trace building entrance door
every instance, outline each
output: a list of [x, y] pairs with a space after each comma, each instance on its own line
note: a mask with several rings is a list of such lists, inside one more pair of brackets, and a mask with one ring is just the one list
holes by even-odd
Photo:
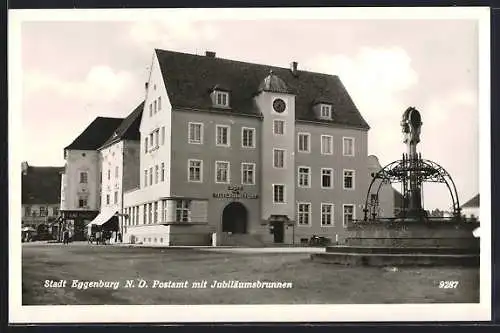
[[247, 232], [247, 220], [248, 214], [247, 210], [245, 206], [239, 202], [232, 202], [225, 207], [223, 211], [222, 218], [222, 231], [242, 234]]
[[283, 243], [284, 241], [284, 222], [282, 221], [274, 221], [273, 224], [273, 229], [274, 243]]

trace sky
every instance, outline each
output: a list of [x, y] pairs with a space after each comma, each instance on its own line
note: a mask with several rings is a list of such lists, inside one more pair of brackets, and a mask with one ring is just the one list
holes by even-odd
[[[369, 154], [377, 155], [382, 166], [400, 158], [405, 148], [400, 125], [401, 115], [410, 105], [421, 111], [423, 123], [419, 150], [423, 157], [441, 165], [450, 173], [457, 186], [461, 204], [479, 192], [478, 83], [478, 25], [476, 20], [372, 20], [309, 19], [202, 20], [197, 16], [165, 14], [161, 20], [103, 21], [23, 22], [21, 28], [22, 102], [22, 157], [32, 165], [64, 165], [63, 149], [97, 116], [125, 117], [141, 102], [154, 48], [201, 54], [208, 50], [216, 52], [217, 57], [285, 67], [296, 60], [300, 69], [338, 75], [362, 115], [371, 127], [369, 134]], [[433, 184], [424, 188], [424, 198], [427, 209], [446, 209], [451, 205], [446, 186]]]

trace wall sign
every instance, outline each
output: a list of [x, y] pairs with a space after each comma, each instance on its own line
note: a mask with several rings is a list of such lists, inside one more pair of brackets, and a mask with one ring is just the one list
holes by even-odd
[[229, 185], [231, 186], [228, 186], [227, 192], [214, 192], [213, 195], [214, 198], [225, 199], [258, 199], [258, 195], [256, 194], [251, 193], [243, 192], [243, 186], [235, 186]]
[[78, 218], [89, 219], [93, 219], [97, 216], [99, 212], [97, 211], [61, 211], [62, 214], [64, 218], [69, 219], [74, 218], [72, 219]]

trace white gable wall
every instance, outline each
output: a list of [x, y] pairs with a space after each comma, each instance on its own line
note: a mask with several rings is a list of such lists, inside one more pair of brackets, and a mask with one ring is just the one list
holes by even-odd
[[[158, 200], [161, 197], [166, 197], [170, 195], [171, 138], [171, 115], [172, 109], [162, 75], [156, 53], [154, 53], [148, 85], [145, 100], [140, 129], [141, 136], [140, 145], [140, 189], [125, 193], [124, 198], [124, 206], [127, 207]], [[158, 139], [159, 143], [157, 149], [151, 149], [150, 135], [155, 129], [159, 129]], [[161, 109], [154, 114], [154, 102], [158, 103], [158, 98], [161, 98]], [[165, 173], [164, 181], [161, 181], [161, 163], [164, 163]], [[158, 181], [156, 184], [155, 169], [158, 165]], [[153, 175], [153, 185], [150, 184], [150, 173], [152, 169]], [[145, 142], [147, 136], [148, 140], [148, 151], [146, 151]], [[150, 105], [153, 105], [153, 114], [150, 116]], [[162, 140], [162, 126], [165, 132], [163, 143]], [[149, 176], [145, 179], [145, 169]]]
[[[99, 210], [100, 206], [99, 182], [100, 164], [100, 159], [99, 152], [88, 150], [67, 150], [65, 174], [62, 176], [61, 210]], [[87, 199], [87, 207], [82, 208], [78, 207], [79, 199], [80, 196], [85, 196]], [[87, 172], [87, 183], [80, 183], [80, 172]]]
[[[123, 186], [122, 182], [123, 178], [123, 141], [120, 141], [112, 145], [101, 150], [102, 166], [102, 183], [101, 206], [103, 210], [112, 209], [116, 209], [117, 211], [121, 211], [122, 197], [122, 190]], [[115, 203], [115, 191], [117, 194], [117, 200]], [[107, 197], [109, 194], [109, 202], [108, 204]]]

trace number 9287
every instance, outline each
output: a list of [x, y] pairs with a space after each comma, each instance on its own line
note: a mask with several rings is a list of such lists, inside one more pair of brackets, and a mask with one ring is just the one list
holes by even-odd
[[440, 281], [439, 284], [439, 288], [442, 289], [454, 289], [458, 287], [459, 283], [458, 281]]

